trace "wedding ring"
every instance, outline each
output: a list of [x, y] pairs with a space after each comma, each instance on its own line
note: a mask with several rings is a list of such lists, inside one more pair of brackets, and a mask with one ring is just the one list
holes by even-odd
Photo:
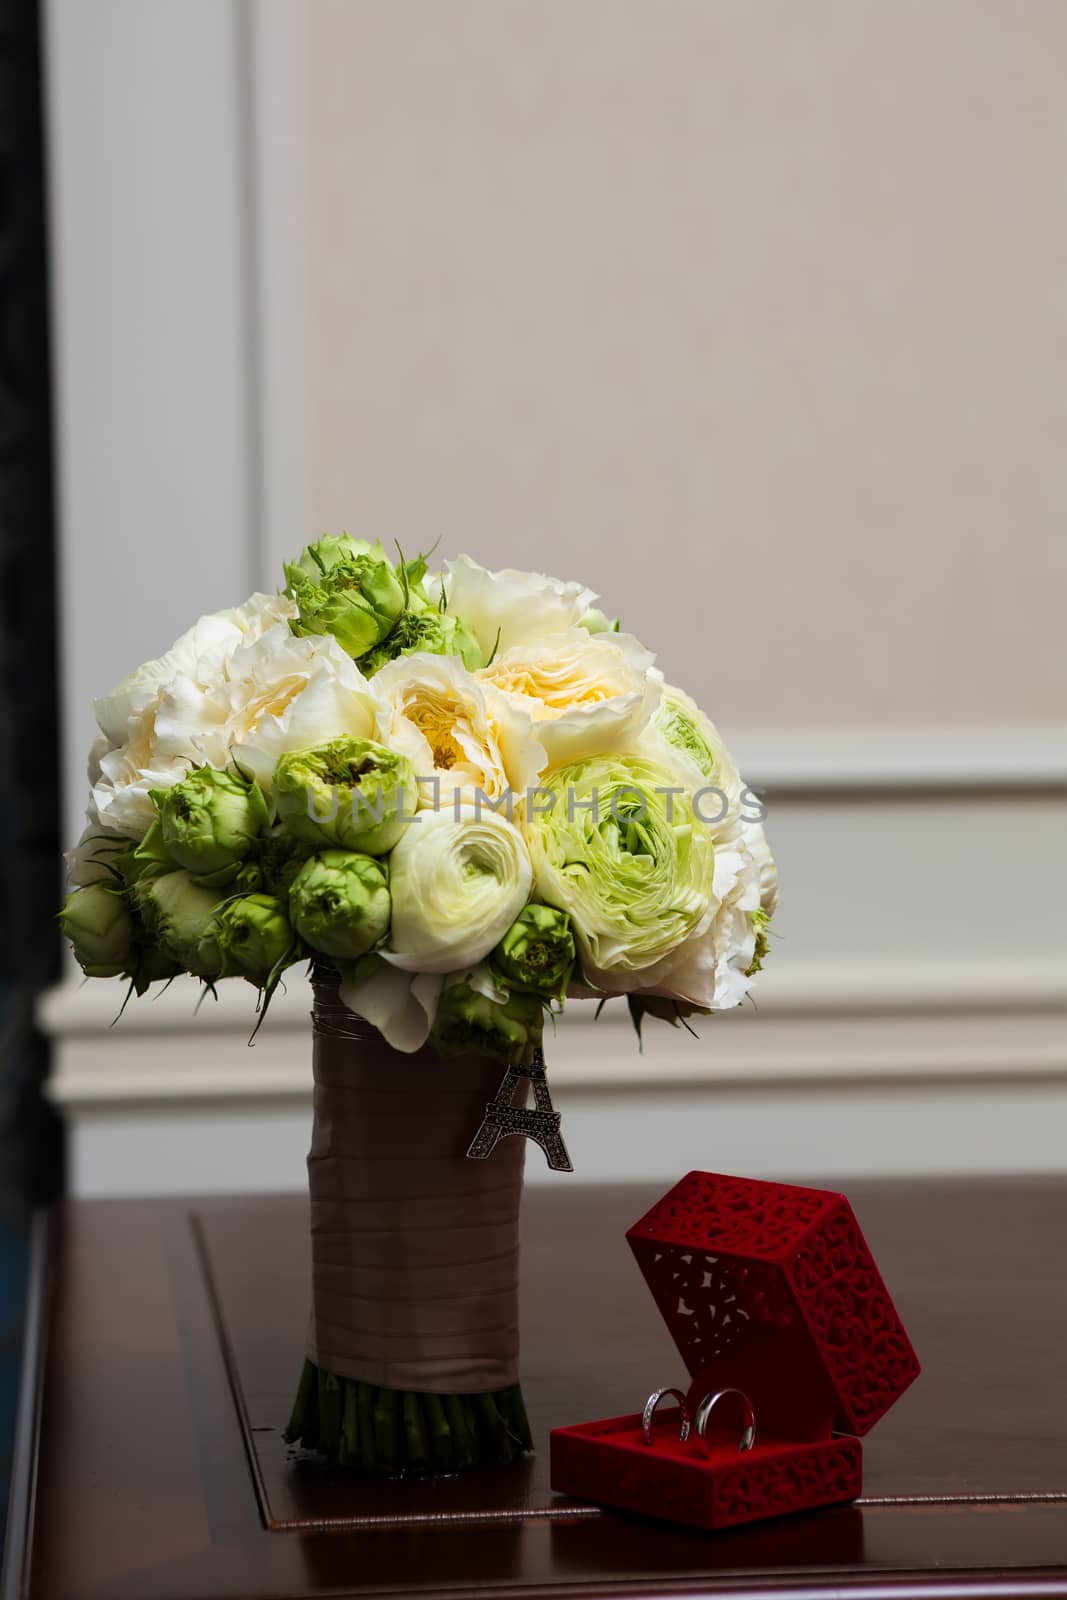
[[756, 1436], [756, 1414], [751, 1402], [741, 1390], [734, 1388], [725, 1388], [717, 1392], [706, 1395], [697, 1408], [695, 1430], [699, 1438], [706, 1441], [706, 1428], [712, 1411], [719, 1402], [728, 1397], [736, 1396], [743, 1402], [744, 1412], [744, 1424], [738, 1447], [738, 1453], [744, 1453], [752, 1450]]
[[663, 1398], [669, 1396], [677, 1400], [681, 1411], [682, 1419], [679, 1437], [679, 1442], [685, 1442], [689, 1437], [691, 1425], [690, 1411], [685, 1395], [678, 1389], [671, 1387], [663, 1387], [652, 1393], [645, 1405], [642, 1420], [644, 1442], [649, 1447], [653, 1446], [652, 1429], [653, 1416], [658, 1405]]

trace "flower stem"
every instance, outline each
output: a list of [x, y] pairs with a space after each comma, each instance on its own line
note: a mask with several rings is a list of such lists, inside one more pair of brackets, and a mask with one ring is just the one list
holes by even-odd
[[473, 1466], [507, 1463], [533, 1446], [520, 1386], [484, 1394], [442, 1395], [385, 1389], [328, 1373], [305, 1361], [285, 1439], [326, 1456], [335, 1466], [379, 1474], [447, 1474]]

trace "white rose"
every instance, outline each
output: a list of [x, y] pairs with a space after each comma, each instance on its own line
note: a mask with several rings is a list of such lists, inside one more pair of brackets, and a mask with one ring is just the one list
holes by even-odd
[[[446, 573], [436, 584], [443, 591], [449, 612], [461, 619], [476, 637], [486, 660], [496, 648], [497, 652], [575, 626], [592, 606], [597, 594], [577, 583], [564, 582], [543, 574], [509, 569], [490, 572], [464, 555], [446, 564]], [[432, 582], [426, 586], [432, 595], [435, 589]]]
[[419, 654], [398, 657], [375, 673], [372, 689], [384, 704], [380, 728], [382, 741], [408, 756], [422, 781], [423, 804], [436, 808], [473, 803], [476, 790], [495, 802], [512, 790], [520, 799], [537, 779], [546, 760], [529, 712], [469, 672], [457, 656]]
[[514, 825], [495, 813], [478, 814], [474, 807], [458, 807], [455, 816], [446, 811], [422, 811], [408, 826], [390, 855], [390, 889], [393, 906], [388, 950], [380, 952], [388, 963], [407, 971], [444, 974], [475, 966], [495, 947], [528, 900], [532, 881], [532, 868], [524, 837]]
[[640, 734], [656, 711], [662, 690], [662, 677], [653, 669], [654, 655], [630, 635], [607, 632], [592, 635], [577, 627], [505, 650], [476, 676], [503, 692], [511, 702], [527, 711], [536, 726], [536, 734], [546, 750], [550, 769], [595, 754], [614, 754], [634, 749]]

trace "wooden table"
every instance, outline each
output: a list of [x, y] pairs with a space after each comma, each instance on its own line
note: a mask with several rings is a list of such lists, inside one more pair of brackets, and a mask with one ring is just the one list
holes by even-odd
[[546, 1432], [552, 1425], [638, 1409], [652, 1387], [680, 1379], [679, 1362], [622, 1237], [654, 1197], [647, 1189], [593, 1190], [564, 1179], [524, 1200], [524, 1381], [540, 1454], [503, 1474], [390, 1485], [343, 1478], [284, 1446], [281, 1435], [301, 1361], [307, 1286], [305, 1203], [294, 1199], [84, 1203], [57, 1214], [39, 1238], [34, 1330], [27, 1362], [4, 1594], [44, 1600], [148, 1600], [424, 1593], [586, 1596], [749, 1592], [784, 1596], [1067, 1595], [1067, 1186], [1060, 1183], [849, 1185], [853, 1203], [924, 1363], [925, 1373], [865, 1443], [866, 1496], [856, 1505], [707, 1536], [557, 1498], [547, 1488]]

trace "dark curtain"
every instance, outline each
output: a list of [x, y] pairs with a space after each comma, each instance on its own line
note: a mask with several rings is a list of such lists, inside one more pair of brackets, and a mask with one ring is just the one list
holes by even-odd
[[5, 1489], [18, 1372], [25, 1265], [25, 1222], [29, 1206], [55, 1197], [63, 1182], [61, 1125], [41, 1095], [48, 1064], [47, 1047], [33, 1025], [35, 997], [59, 976], [60, 945], [54, 916], [60, 891], [57, 699], [57, 627], [53, 504], [46, 215], [42, 110], [41, 17], [37, 0], [0, 0], [0, 1046], [0, 1492]]
[[41, 66], [41, 25], [37, 0], [0, 0], [0, 863], [0, 1196], [5, 1214], [55, 1195], [61, 1180], [61, 1146], [57, 1121], [40, 1096], [48, 1055], [32, 1021], [36, 995], [59, 976], [59, 941], [55, 918], [60, 887], [56, 603]]

